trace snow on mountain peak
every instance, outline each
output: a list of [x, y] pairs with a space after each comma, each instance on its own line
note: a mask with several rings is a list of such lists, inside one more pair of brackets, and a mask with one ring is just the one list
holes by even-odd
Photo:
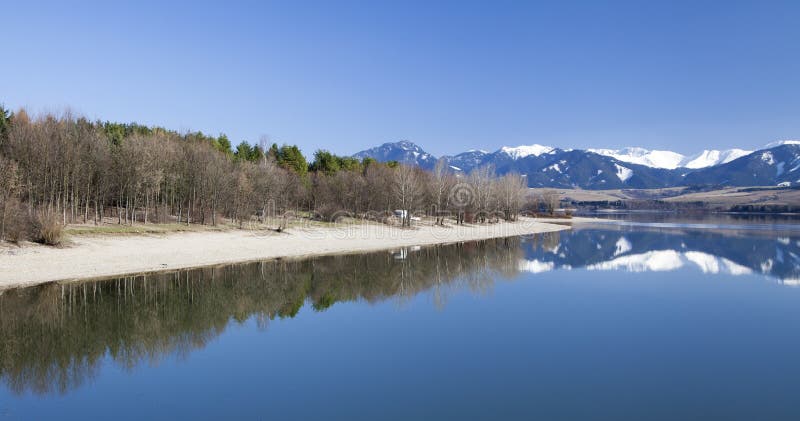
[[514, 159], [518, 159], [523, 158], [529, 156], [538, 156], [552, 151], [555, 149], [552, 147], [536, 144], [531, 145], [523, 145], [515, 147], [510, 147], [504, 146], [499, 150], [505, 153]]
[[[398, 146], [400, 149], [410, 151], [420, 151], [422, 150], [419, 146], [412, 142], [407, 140], [401, 140], [403, 141], [396, 142], [394, 145]], [[386, 144], [389, 145], [393, 145], [391, 144]]]
[[687, 168], [695, 169], [702, 168], [714, 165], [719, 159], [720, 151], [714, 150], [705, 150], [697, 154], [686, 158], [683, 166]]
[[684, 156], [675, 152], [663, 150], [650, 150], [639, 147], [628, 147], [617, 150], [609, 149], [587, 149], [587, 151], [614, 158], [620, 161], [652, 167], [658, 168], [673, 169], [678, 167], [684, 158]]
[[[686, 156], [679, 153], [667, 150], [653, 150], [640, 147], [627, 147], [619, 149], [608, 149], [602, 148], [586, 149], [585, 152], [597, 154], [614, 159], [621, 165], [622, 170], [617, 169], [618, 176], [628, 179], [633, 172], [631, 167], [625, 167], [625, 163], [646, 166], [652, 168], [673, 170], [680, 168], [695, 170], [724, 164], [754, 152], [741, 149], [715, 150], [705, 150], [697, 154]], [[561, 149], [538, 144], [514, 146], [505, 146], [493, 153], [478, 149], [472, 149], [454, 156], [445, 157], [453, 164], [466, 171], [475, 166], [484, 164], [493, 160], [495, 155], [505, 156], [514, 160], [571, 151], [574, 149]], [[368, 151], [358, 152], [357, 156], [372, 153], [382, 154], [385, 160], [390, 155], [403, 162], [410, 161], [423, 161], [427, 162], [436, 159], [411, 141], [404, 140], [397, 142], [383, 144], [372, 152]], [[796, 145], [800, 148], [800, 140], [785, 140], [769, 144], [773, 147], [784, 145]], [[405, 155], [401, 158], [397, 158], [397, 153]], [[560, 169], [565, 170], [565, 165], [559, 165]]]
[[793, 140], [789, 139], [787, 140], [781, 140], [767, 144], [765, 147], [766, 149], [773, 148], [778, 146], [787, 145], [800, 145], [800, 140]]
[[[650, 150], [639, 147], [627, 147], [620, 149], [587, 149], [587, 151], [614, 158], [620, 161], [656, 168], [672, 169], [681, 168], [698, 169], [723, 164], [752, 153], [752, 151], [737, 149], [731, 149], [722, 151], [718, 150], [705, 150], [695, 155], [687, 156], [674, 152], [665, 150]], [[800, 140], [796, 142], [800, 145]]]
[[698, 169], [727, 163], [753, 152], [753, 151], [738, 149], [723, 150], [725, 151], [713, 150], [704, 150], [698, 154], [686, 157], [680, 166], [691, 169]]

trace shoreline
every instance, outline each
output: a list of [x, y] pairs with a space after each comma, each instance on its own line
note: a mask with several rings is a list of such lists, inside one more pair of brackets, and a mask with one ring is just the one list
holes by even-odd
[[571, 229], [569, 220], [541, 222], [537, 219], [523, 218], [519, 221], [484, 225], [446, 226], [422, 225], [409, 229], [383, 225], [359, 224], [325, 227], [307, 227], [291, 228], [281, 233], [266, 230], [252, 231], [245, 230], [186, 232], [158, 235], [81, 235], [72, 237], [69, 246], [58, 248], [39, 245], [25, 245], [21, 247], [8, 247], [0, 250], [0, 292], [7, 289], [27, 287], [53, 282], [65, 282], [229, 264], [285, 258], [306, 258], [325, 255], [371, 252], [405, 247], [444, 244], [559, 231]]

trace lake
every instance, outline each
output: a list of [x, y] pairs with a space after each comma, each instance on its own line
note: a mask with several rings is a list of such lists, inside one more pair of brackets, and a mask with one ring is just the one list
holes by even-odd
[[509, 418], [574, 419], [800, 419], [796, 396], [800, 379], [800, 231], [791, 219], [761, 230], [754, 221], [724, 221], [661, 225], [609, 223], [587, 225], [565, 232], [376, 253], [254, 263], [5, 291], [0, 298], [0, 419], [174, 418], [317, 419], [486, 419]]

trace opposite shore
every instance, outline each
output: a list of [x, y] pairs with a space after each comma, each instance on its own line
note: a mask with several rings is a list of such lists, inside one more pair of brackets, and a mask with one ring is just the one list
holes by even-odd
[[408, 229], [378, 224], [355, 224], [291, 228], [281, 233], [263, 230], [253, 231], [242, 230], [175, 233], [160, 235], [82, 235], [73, 237], [69, 245], [59, 248], [36, 245], [0, 249], [0, 290], [28, 286], [57, 281], [70, 281], [234, 263], [281, 258], [299, 258], [323, 255], [388, 250], [405, 247], [441, 244], [557, 231], [569, 229], [568, 225], [545, 222], [529, 218], [521, 218], [516, 222], [502, 222], [497, 224], [440, 226], [427, 224]]

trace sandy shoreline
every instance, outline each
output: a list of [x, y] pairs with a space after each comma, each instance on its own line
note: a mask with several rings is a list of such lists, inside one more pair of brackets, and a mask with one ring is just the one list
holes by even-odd
[[35, 245], [20, 247], [8, 247], [0, 250], [0, 289], [28, 286], [55, 281], [64, 281], [167, 270], [277, 258], [296, 258], [320, 255], [383, 250], [410, 246], [448, 243], [563, 230], [570, 226], [539, 222], [533, 219], [524, 219], [518, 222], [483, 225], [438, 227], [434, 226], [420, 226], [410, 230], [381, 225], [349, 225], [337, 227], [315, 227], [293, 228], [283, 233], [267, 231], [253, 231], [197, 232], [160, 235], [74, 236], [69, 246], [58, 248]]

